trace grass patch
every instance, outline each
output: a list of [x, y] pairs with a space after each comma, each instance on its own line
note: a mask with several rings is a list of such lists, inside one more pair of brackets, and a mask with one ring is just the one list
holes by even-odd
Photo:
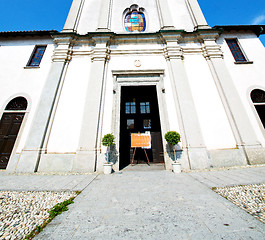
[[[63, 202], [56, 204], [49, 212], [48, 210], [49, 216], [49, 217], [43, 224], [38, 226], [29, 234], [25, 237], [25, 239], [30, 240], [32, 239], [44, 229], [56, 216], [61, 214], [63, 212], [68, 210], [68, 205], [74, 203], [74, 201], [73, 201], [75, 197], [73, 197]], [[82, 192], [79, 191], [76, 191], [77, 196], [78, 195]]]
[[49, 219], [53, 219], [54, 218], [58, 215], [59, 215], [63, 212], [68, 210], [68, 205], [74, 203], [73, 200], [75, 198], [70, 198], [70, 199], [63, 202], [57, 204], [48, 212], [49, 214]]

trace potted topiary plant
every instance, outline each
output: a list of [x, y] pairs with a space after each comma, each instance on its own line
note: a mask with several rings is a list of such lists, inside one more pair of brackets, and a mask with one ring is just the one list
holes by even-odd
[[108, 174], [112, 173], [112, 163], [109, 162], [109, 155], [110, 147], [115, 144], [114, 140], [115, 138], [113, 134], [108, 134], [104, 135], [104, 136], [102, 140], [102, 145], [107, 147], [106, 162], [104, 165], [104, 174]]
[[180, 134], [178, 132], [174, 131], [168, 131], [165, 135], [165, 139], [169, 145], [173, 148], [174, 156], [174, 160], [172, 164], [173, 168], [173, 172], [176, 173], [180, 173], [181, 171], [181, 165], [179, 161], [177, 161], [176, 156], [175, 149], [175, 145], [179, 143], [180, 139]]

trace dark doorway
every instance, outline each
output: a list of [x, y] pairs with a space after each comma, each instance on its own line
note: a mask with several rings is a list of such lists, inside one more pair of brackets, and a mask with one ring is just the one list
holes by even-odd
[[25, 98], [21, 97], [18, 97], [10, 101], [5, 110], [5, 112], [2, 117], [0, 123], [0, 169], [6, 169], [8, 162], [14, 146], [17, 136], [25, 114], [25, 113], [21, 111], [25, 111], [27, 107], [27, 102]]
[[[151, 141], [152, 145], [151, 149], [146, 149], [147, 153], [150, 163], [164, 163], [164, 159], [161, 132], [160, 119], [158, 105], [156, 87], [154, 86], [131, 86], [127, 87], [121, 87], [121, 101], [120, 124], [120, 170], [130, 164], [130, 160], [132, 159], [133, 151], [130, 147], [130, 137], [131, 133], [143, 133], [147, 131], [151, 132]], [[147, 161], [145, 154], [143, 149], [137, 148], [135, 155], [135, 163], [146, 163]]]

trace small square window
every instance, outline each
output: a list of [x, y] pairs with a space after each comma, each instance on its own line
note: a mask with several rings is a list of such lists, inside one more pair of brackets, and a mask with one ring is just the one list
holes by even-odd
[[39, 66], [44, 54], [46, 47], [47, 46], [36, 46], [28, 63], [27, 66], [32, 67], [37, 67]]
[[149, 114], [150, 112], [150, 102], [141, 102], [140, 105], [140, 110], [141, 114]]
[[135, 114], [136, 112], [136, 103], [134, 102], [126, 102], [125, 105], [125, 113], [128, 114]]
[[247, 62], [247, 60], [242, 51], [237, 40], [238, 39], [226, 39], [226, 41], [234, 58], [236, 62]]
[[127, 129], [134, 129], [134, 119], [127, 119]]
[[144, 119], [143, 122], [143, 128], [146, 129], [151, 129], [151, 119]]

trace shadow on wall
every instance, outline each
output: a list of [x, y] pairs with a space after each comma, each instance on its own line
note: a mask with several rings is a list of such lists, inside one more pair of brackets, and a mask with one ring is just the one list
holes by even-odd
[[[173, 162], [175, 161], [179, 161], [181, 158], [183, 152], [179, 144], [178, 144], [174, 146], [170, 145], [172, 144], [167, 143], [166, 146], [166, 148], [168, 155]], [[174, 156], [174, 152], [173, 148], [175, 148], [175, 154]]]
[[105, 159], [107, 159], [107, 154], [109, 154], [108, 157], [110, 163], [116, 164], [118, 161], [118, 152], [116, 146], [116, 144], [112, 145], [108, 148], [110, 148], [109, 151], [108, 150], [105, 154]]

